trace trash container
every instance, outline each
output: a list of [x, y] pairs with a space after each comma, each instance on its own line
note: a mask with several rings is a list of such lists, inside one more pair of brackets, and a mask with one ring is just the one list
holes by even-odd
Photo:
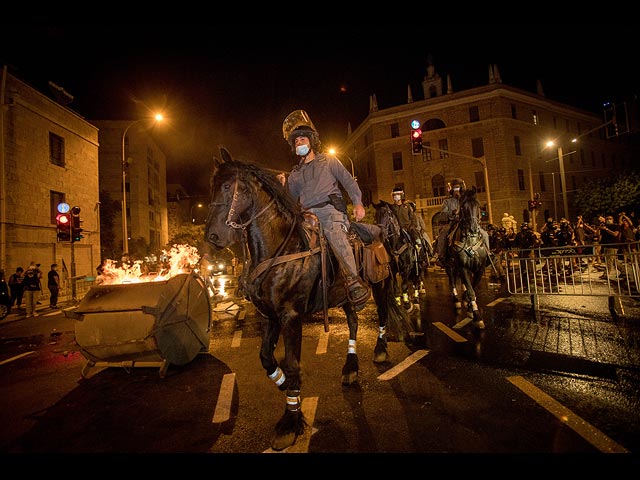
[[164, 377], [170, 364], [184, 365], [193, 360], [197, 354], [209, 351], [209, 334], [211, 326], [211, 304], [205, 284], [197, 274], [178, 274], [164, 281], [92, 286], [74, 311], [65, 313], [75, 319], [75, 337], [81, 353], [89, 360], [81, 372], [85, 378], [91, 368], [107, 366], [136, 367], [160, 367], [160, 376]]

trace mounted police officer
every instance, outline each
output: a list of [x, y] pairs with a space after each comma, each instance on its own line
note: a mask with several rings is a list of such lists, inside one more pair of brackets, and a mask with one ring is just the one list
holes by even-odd
[[362, 310], [370, 295], [370, 289], [359, 277], [354, 254], [348, 236], [350, 224], [347, 214], [346, 203], [342, 196], [341, 185], [352, 200], [355, 222], [360, 221], [366, 213], [362, 203], [362, 194], [355, 179], [337, 158], [323, 152], [318, 133], [309, 116], [304, 110], [296, 110], [288, 115], [282, 124], [283, 136], [299, 159], [298, 164], [293, 168], [288, 177], [288, 188], [293, 197], [300, 203], [303, 209], [313, 212], [318, 218], [326, 238], [339, 264], [346, 281], [347, 295], [356, 310]]
[[[441, 207], [441, 213], [445, 218], [447, 223], [440, 231], [436, 243], [437, 265], [445, 269], [445, 258], [447, 245], [449, 244], [449, 236], [453, 224], [456, 223], [459, 217], [460, 199], [461, 195], [466, 189], [466, 185], [464, 180], [460, 178], [454, 178], [448, 185], [449, 197], [444, 200]], [[488, 233], [481, 227], [479, 227], [479, 232], [483, 239], [487, 252], [490, 252], [489, 240]]]

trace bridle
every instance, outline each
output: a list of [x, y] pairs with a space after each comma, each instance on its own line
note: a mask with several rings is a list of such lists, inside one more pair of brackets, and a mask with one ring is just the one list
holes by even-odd
[[[236, 174], [234, 185], [234, 189], [231, 204], [225, 222], [226, 225], [234, 229], [240, 229], [245, 230], [247, 226], [266, 212], [275, 201], [274, 197], [257, 213], [249, 218], [246, 222], [238, 223], [233, 220], [233, 217], [237, 215], [239, 220], [240, 220], [239, 214], [236, 213], [235, 206], [237, 202], [239, 194], [238, 191], [238, 179]], [[211, 202], [209, 206], [225, 206], [227, 203], [215, 203]]]

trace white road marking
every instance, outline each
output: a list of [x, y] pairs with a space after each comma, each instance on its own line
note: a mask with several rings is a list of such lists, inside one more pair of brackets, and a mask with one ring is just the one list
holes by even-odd
[[558, 402], [553, 398], [520, 376], [511, 376], [506, 379], [517, 387], [527, 395], [552, 414], [565, 425], [570, 428], [600, 451], [604, 453], [630, 453], [629, 451], [608, 437], [602, 432], [568, 409]]
[[377, 377], [378, 380], [384, 381], [389, 380], [401, 373], [415, 363], [428, 354], [430, 350], [418, 350], [398, 364]]
[[14, 357], [12, 357], [0, 362], [0, 365], [3, 365], [19, 359], [28, 355], [34, 353], [34, 351], [28, 351]]
[[235, 373], [228, 373], [230, 374], [225, 374], [222, 380], [217, 402], [212, 421], [212, 423], [222, 423], [229, 420], [233, 397], [235, 381]]

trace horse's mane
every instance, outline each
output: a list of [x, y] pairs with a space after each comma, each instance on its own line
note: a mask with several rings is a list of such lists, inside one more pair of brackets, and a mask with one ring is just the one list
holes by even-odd
[[460, 199], [460, 226], [463, 231], [467, 231], [473, 233], [479, 233], [479, 218], [480, 204], [477, 198], [477, 191], [475, 187], [464, 191]]
[[302, 229], [302, 213], [301, 208], [297, 202], [284, 187], [276, 177], [272, 170], [263, 167], [251, 162], [236, 160], [227, 160], [218, 164], [218, 170], [216, 175], [224, 177], [237, 175], [249, 183], [258, 184], [257, 188], [264, 190], [269, 196], [275, 200], [278, 211], [282, 213], [289, 222], [295, 222], [300, 229]]

